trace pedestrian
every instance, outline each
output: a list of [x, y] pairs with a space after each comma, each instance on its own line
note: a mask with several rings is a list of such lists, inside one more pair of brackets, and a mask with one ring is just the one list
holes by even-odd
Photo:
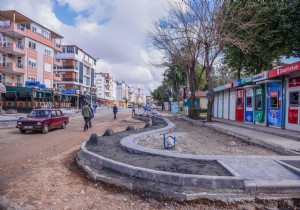
[[146, 111], [148, 115], [148, 103], [147, 102], [145, 103], [143, 109], [144, 107], [144, 111], [143, 115], [144, 115]]
[[49, 99], [48, 106], [48, 108], [52, 109], [52, 103]]
[[133, 116], [137, 115], [135, 113], [135, 104], [132, 104], [132, 116]]
[[90, 110], [88, 111], [90, 111], [89, 124], [89, 128], [93, 127], [92, 126], [92, 124], [91, 121], [93, 117], [94, 119], [94, 114], [93, 110], [91, 106], [91, 104], [88, 105]]
[[94, 110], [94, 113], [96, 113], [97, 105], [95, 102], [93, 106]]
[[116, 119], [116, 117], [118, 110], [118, 108], [115, 103], [113, 107], [114, 119]]
[[54, 108], [60, 108], [58, 106], [58, 102], [56, 100], [54, 103]]
[[84, 119], [85, 122], [84, 127], [84, 133], [87, 129], [88, 131], [89, 126], [90, 110], [89, 105], [88, 107], [88, 103], [86, 103], [84, 107], [82, 109], [82, 115]]

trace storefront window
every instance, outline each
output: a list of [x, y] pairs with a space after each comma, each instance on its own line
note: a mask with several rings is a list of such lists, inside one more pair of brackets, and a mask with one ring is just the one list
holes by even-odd
[[262, 96], [261, 95], [257, 95], [255, 98], [255, 110], [262, 110]]
[[275, 92], [271, 92], [270, 95], [270, 109], [278, 109], [278, 93], [277, 91]]
[[289, 96], [290, 106], [294, 106], [296, 107], [300, 105], [299, 94], [299, 92], [290, 92]]
[[242, 107], [242, 98], [238, 98], [237, 101], [237, 105], [238, 107]]
[[252, 107], [252, 97], [247, 97], [246, 100], [246, 107]]

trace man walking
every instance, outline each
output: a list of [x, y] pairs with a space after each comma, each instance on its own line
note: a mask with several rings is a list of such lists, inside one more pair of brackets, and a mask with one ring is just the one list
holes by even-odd
[[135, 104], [132, 104], [132, 116], [135, 116]]
[[87, 129], [88, 131], [89, 125], [90, 113], [90, 109], [88, 105], [88, 103], [86, 103], [84, 107], [82, 109], [82, 115], [85, 121], [84, 129], [84, 133]]
[[118, 108], [115, 103], [113, 107], [114, 119], [116, 119], [116, 117], [118, 110]]
[[146, 111], [148, 115], [148, 103], [147, 102], [145, 103], [143, 109], [144, 107], [144, 111], [143, 115], [144, 115]]
[[89, 124], [89, 128], [93, 127], [92, 126], [92, 124], [91, 121], [93, 117], [94, 119], [94, 114], [93, 110], [91, 106], [91, 104], [88, 105], [90, 110]]

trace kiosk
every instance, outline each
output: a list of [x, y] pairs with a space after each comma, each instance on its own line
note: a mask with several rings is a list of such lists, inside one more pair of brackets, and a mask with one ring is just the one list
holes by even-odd
[[254, 123], [254, 105], [253, 101], [254, 93], [253, 88], [246, 88], [245, 91], [245, 122], [248, 123]]
[[[244, 122], [244, 89], [242, 88], [236, 88], [236, 94], [235, 111], [235, 120], [237, 121]], [[238, 87], [242, 85], [242, 83], [240, 79], [235, 81], [234, 80], [233, 87]]]
[[300, 76], [298, 77], [291, 78], [288, 80], [288, 84], [287, 103], [287, 119], [286, 128], [289, 129], [293, 130], [300, 131], [300, 97], [299, 99], [300, 93]]
[[280, 81], [270, 81], [267, 85], [267, 125], [270, 126], [277, 127], [281, 127], [282, 125], [282, 82]]
[[263, 123], [265, 120], [265, 89], [264, 91], [265, 85], [263, 84], [255, 87], [254, 92], [254, 98], [255, 96], [254, 105], [254, 117], [255, 123], [260, 124], [258, 123]]

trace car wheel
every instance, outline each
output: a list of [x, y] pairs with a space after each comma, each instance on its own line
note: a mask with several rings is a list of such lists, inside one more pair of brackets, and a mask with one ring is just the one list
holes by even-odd
[[26, 131], [22, 129], [19, 129], [20, 133], [24, 134], [25, 132], [26, 134]]
[[43, 135], [44, 134], [48, 133], [49, 129], [49, 125], [47, 124], [45, 124], [42, 130]]
[[66, 127], [66, 125], [64, 121], [61, 126], [61, 129], [65, 129]]

